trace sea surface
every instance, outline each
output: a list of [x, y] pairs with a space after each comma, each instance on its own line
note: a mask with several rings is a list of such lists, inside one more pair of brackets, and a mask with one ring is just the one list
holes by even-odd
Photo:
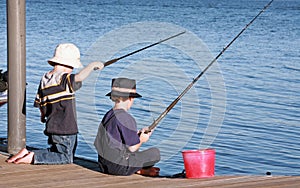
[[[77, 94], [77, 111], [80, 134], [76, 155], [96, 161], [97, 157], [93, 143], [99, 123], [104, 115], [112, 106], [111, 101], [104, 95], [110, 91], [111, 79], [117, 77], [129, 77], [137, 80], [137, 90], [143, 97], [136, 100], [130, 112], [136, 119], [139, 128], [149, 126], [205, 68], [261, 10], [269, 2], [264, 0], [176, 0], [154, 1], [76, 0], [71, 1], [63, 0], [26, 0], [26, 80], [27, 84], [26, 113], [27, 146], [43, 148], [47, 147], [47, 137], [43, 135], [44, 126], [39, 120], [39, 110], [32, 106], [41, 76], [52, 67], [46, 61], [52, 57], [56, 46], [60, 43], [72, 42], [81, 49], [81, 60], [85, 66], [92, 61], [107, 61], [121, 56], [184, 31], [184, 34], [123, 59], [99, 71], [94, 71]], [[157, 165], [161, 170], [161, 175], [170, 175], [181, 172], [184, 168], [182, 150], [213, 148], [216, 152], [215, 175], [263, 175], [267, 172], [277, 175], [300, 175], [300, 17], [300, 0], [274, 0], [270, 7], [255, 20], [200, 78], [160, 122], [147, 143], [143, 145], [143, 149], [154, 146], [160, 148], [162, 159]], [[6, 0], [0, 0], [0, 69], [6, 70], [7, 64]], [[7, 105], [0, 107], [0, 137], [7, 137]]]

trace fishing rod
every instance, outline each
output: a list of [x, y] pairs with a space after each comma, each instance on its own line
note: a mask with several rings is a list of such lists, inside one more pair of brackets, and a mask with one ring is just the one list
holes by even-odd
[[147, 128], [149, 129], [145, 131], [145, 133], [149, 132], [155, 128], [158, 124], [167, 114], [179, 101], [188, 91], [199, 79], [212, 65], [212, 64], [216, 62], [216, 61], [227, 49], [251, 24], [269, 7], [273, 1], [274, 0], [271, 0], [253, 19], [238, 33], [228, 45], [224, 47], [222, 51], [215, 57], [201, 73], [195, 78], [193, 80], [178, 97], [167, 107], [165, 111], [161, 113], [159, 117]]
[[[114, 63], [118, 61], [119, 61], [119, 60], [132, 55], [139, 52], [154, 46], [166, 41], [176, 37], [185, 33], [185, 31], [181, 32], [175, 35], [169, 37], [165, 39], [161, 40], [157, 42], [144, 47], [140, 49], [136, 50], [132, 52], [122, 56], [118, 58], [115, 58], [104, 63], [104, 67], [105, 67]], [[95, 67], [94, 70], [96, 70], [99, 68]]]

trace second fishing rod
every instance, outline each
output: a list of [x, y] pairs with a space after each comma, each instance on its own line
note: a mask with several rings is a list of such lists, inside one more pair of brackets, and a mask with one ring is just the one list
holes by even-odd
[[148, 131], [145, 131], [146, 133], [149, 132], [155, 128], [158, 124], [168, 113], [181, 99], [189, 90], [200, 78], [217, 60], [231, 45], [253, 22], [270, 6], [273, 1], [274, 0], [272, 0], [253, 18], [234, 38], [233, 38], [223, 49], [207, 66], [199, 75], [195, 78], [194, 79], [184, 90], [166, 109], [166, 110], [162, 112], [158, 118], [148, 127]]

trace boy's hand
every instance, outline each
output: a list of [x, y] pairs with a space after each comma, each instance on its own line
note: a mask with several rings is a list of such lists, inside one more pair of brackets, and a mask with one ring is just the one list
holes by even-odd
[[146, 127], [140, 130], [139, 129], [137, 133], [139, 136], [143, 133], [144, 134], [147, 134], [151, 132], [152, 131], [148, 129], [150, 128]]
[[104, 64], [101, 62], [94, 62], [92, 63], [94, 68], [92, 69], [97, 70], [102, 70], [104, 68]]
[[148, 141], [152, 133], [153, 132], [149, 131], [148, 127], [146, 128], [144, 128], [138, 132], [140, 139], [141, 142], [143, 143]]
[[46, 121], [45, 117], [42, 117], [41, 115], [41, 121], [42, 123], [46, 123]]

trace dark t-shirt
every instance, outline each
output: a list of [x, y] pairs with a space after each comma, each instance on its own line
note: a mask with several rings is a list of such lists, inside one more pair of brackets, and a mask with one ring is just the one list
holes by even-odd
[[125, 149], [124, 147], [128, 148], [128, 146], [132, 146], [137, 144], [140, 142], [139, 137], [137, 133], [137, 127], [135, 119], [123, 109], [119, 109], [115, 110], [111, 109], [111, 110], [107, 112], [102, 121], [102, 123], [106, 129], [109, 137], [110, 143], [110, 147], [115, 148], [121, 149], [121, 150]]
[[42, 78], [40, 82], [39, 88], [34, 102], [34, 106], [40, 108], [43, 112], [47, 118], [46, 123], [45, 135], [51, 134], [66, 135], [77, 134], [78, 132], [76, 113], [75, 100], [75, 91], [81, 87], [81, 82], [75, 82], [75, 75], [62, 72], [56, 72], [53, 74], [46, 73]]

